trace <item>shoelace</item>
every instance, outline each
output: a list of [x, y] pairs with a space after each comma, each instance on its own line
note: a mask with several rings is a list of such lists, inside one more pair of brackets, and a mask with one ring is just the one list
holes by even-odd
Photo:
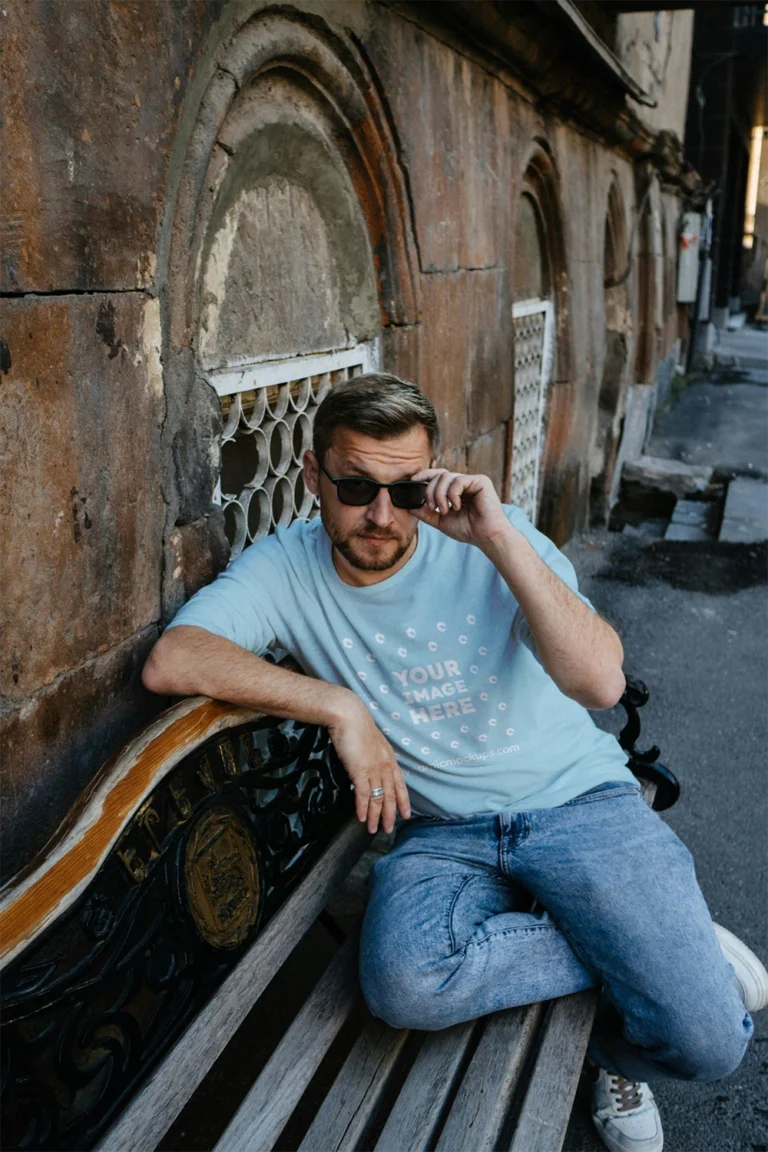
[[618, 1110], [622, 1112], [629, 1112], [643, 1105], [643, 1097], [640, 1084], [635, 1082], [631, 1082], [620, 1076], [610, 1076], [610, 1091], [618, 1100]]

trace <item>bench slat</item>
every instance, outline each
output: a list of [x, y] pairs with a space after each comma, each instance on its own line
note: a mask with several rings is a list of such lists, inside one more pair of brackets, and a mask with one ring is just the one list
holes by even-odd
[[286, 1124], [331, 1044], [346, 1020], [358, 996], [357, 977], [358, 937], [354, 936], [345, 942], [324, 973], [250, 1090], [216, 1146], [216, 1152], [269, 1152]]
[[543, 1004], [534, 1004], [498, 1013], [488, 1019], [481, 1040], [464, 1077], [437, 1145], [437, 1152], [465, 1152], [469, 1147], [474, 1152], [491, 1152], [497, 1146], [499, 1135], [510, 1105], [511, 1096], [534, 1037], [543, 1012]]
[[387, 1087], [390, 1074], [409, 1034], [407, 1030], [396, 1030], [371, 1017], [367, 1022], [319, 1110], [300, 1147], [299, 1152], [351, 1152], [358, 1147]]
[[346, 876], [371, 839], [363, 825], [353, 818], [337, 835], [331, 845], [266, 927], [211, 1000], [188, 1027], [176, 1045], [157, 1068], [98, 1146], [101, 1152], [151, 1152], [202, 1080], [276, 972], [325, 905], [333, 888]]
[[551, 1002], [545, 1026], [544, 1035], [509, 1152], [561, 1152], [595, 1014], [599, 990], [591, 989]]
[[428, 1033], [377, 1143], [375, 1152], [424, 1152], [430, 1144], [446, 1100], [456, 1081], [475, 1023], [471, 1021], [441, 1031]]

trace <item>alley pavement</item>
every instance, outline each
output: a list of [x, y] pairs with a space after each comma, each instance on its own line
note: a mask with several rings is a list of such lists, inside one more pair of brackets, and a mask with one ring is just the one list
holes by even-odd
[[[578, 536], [565, 548], [580, 576], [581, 586], [600, 612], [617, 627], [625, 644], [625, 669], [648, 684], [651, 699], [641, 714], [642, 734], [637, 747], [661, 746], [661, 760], [678, 775], [682, 789], [678, 805], [663, 815], [694, 855], [699, 881], [715, 920], [734, 931], [768, 964], [768, 552], [768, 336], [754, 331], [739, 334], [736, 352], [729, 352], [726, 337], [713, 370], [696, 375], [658, 418], [648, 457], [711, 470], [708, 488], [677, 499], [711, 506], [703, 530], [686, 539], [669, 532], [675, 507], [660, 516], [658, 501], [645, 521], [635, 489], [633, 522], [620, 531], [593, 531]], [[741, 1067], [726, 1080], [702, 1085], [667, 1081], [653, 1084], [664, 1127], [666, 1152], [768, 1152], [768, 1009], [755, 1016], [755, 1037]], [[601, 1152], [602, 1146], [591, 1126], [588, 1086], [582, 1082], [565, 1144], [566, 1152]], [[618, 734], [624, 712], [620, 708], [594, 715], [597, 722]], [[617, 891], [616, 898], [632, 901], [634, 893]]]

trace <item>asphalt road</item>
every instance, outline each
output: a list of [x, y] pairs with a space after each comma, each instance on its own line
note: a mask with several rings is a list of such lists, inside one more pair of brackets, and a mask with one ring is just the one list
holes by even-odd
[[[694, 854], [699, 881], [714, 919], [733, 930], [768, 963], [768, 614], [766, 546], [699, 546], [676, 553], [618, 533], [594, 532], [577, 537], [566, 549], [579, 573], [584, 591], [620, 632], [625, 645], [627, 670], [647, 682], [652, 697], [641, 715], [644, 729], [638, 747], [659, 744], [663, 761], [678, 775], [683, 789], [680, 802], [664, 816]], [[712, 465], [726, 472], [768, 477], [768, 373], [720, 371], [696, 382], [679, 395], [672, 410], [661, 420], [649, 453]], [[740, 1068], [725, 1081], [695, 1084], [667, 1081], [653, 1084], [665, 1131], [665, 1152], [768, 1152], [768, 1009], [755, 1016], [755, 1037]], [[567, 1152], [599, 1152], [603, 1147], [590, 1127], [588, 1087], [581, 1085], [565, 1146]], [[624, 712], [619, 709], [596, 715], [597, 722], [618, 733]], [[632, 901], [632, 891], [615, 895]]]

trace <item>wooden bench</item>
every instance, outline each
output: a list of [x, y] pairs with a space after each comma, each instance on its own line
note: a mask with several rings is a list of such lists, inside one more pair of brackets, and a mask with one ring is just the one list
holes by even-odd
[[[517, 1152], [554, 1152], [561, 1149], [598, 998], [594, 991], [500, 1013], [436, 1033], [409, 1033], [389, 1028], [366, 1013], [356, 982], [356, 935], [340, 931], [323, 910], [370, 843], [369, 834], [353, 819], [348, 782], [324, 730], [269, 718], [201, 697], [180, 702], [147, 727], [106, 764], [45, 852], [1, 894], [3, 1148], [153, 1150], [294, 948], [320, 916], [336, 938], [334, 956], [276, 1045], [216, 1147], [222, 1152], [299, 1148], [302, 1152], [513, 1149]], [[648, 780], [647, 797], [666, 807], [676, 799], [677, 784], [652, 751], [630, 754], [630, 765]], [[628, 681], [624, 743], [631, 753], [640, 728], [636, 710], [648, 697], [643, 687]]]

